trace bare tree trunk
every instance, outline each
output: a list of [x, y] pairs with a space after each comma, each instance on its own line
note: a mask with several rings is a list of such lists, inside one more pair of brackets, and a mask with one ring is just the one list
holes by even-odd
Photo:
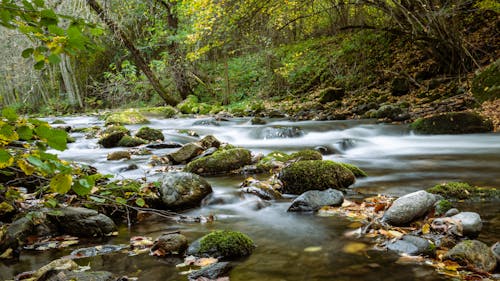
[[118, 26], [111, 18], [109, 18], [105, 12], [97, 2], [96, 0], [86, 0], [87, 4], [96, 12], [99, 17], [110, 29], [113, 33], [116, 38], [122, 42], [126, 48], [130, 51], [132, 59], [137, 66], [145, 75], [148, 79], [155, 90], [166, 103], [174, 106], [180, 102], [177, 99], [166, 92], [166, 91], [160, 83], [158, 79], [149, 66], [147, 62], [143, 57], [138, 49], [134, 46], [132, 42], [125, 33]]
[[66, 91], [70, 105], [74, 106], [77, 105], [81, 108], [83, 108], [83, 102], [80, 93], [79, 89], [74, 73], [72, 69], [70, 58], [62, 53], [61, 57], [61, 61], [59, 65], [63, 81]]

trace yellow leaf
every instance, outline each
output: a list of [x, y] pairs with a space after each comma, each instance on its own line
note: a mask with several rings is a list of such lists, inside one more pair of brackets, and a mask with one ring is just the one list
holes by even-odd
[[304, 249], [304, 252], [317, 252], [322, 250], [322, 247], [320, 246], [310, 246], [312, 247], [308, 247]]
[[22, 171], [27, 175], [32, 175], [35, 170], [35, 168], [26, 161], [23, 159], [19, 159], [17, 162], [17, 164]]
[[367, 249], [368, 245], [358, 242], [350, 242], [343, 247], [343, 252], [351, 254], [359, 254]]
[[204, 267], [215, 263], [218, 262], [218, 259], [211, 257], [207, 258], [201, 258], [196, 260], [194, 264], [194, 265], [202, 267]]
[[423, 225], [422, 228], [422, 233], [425, 234], [429, 234], [430, 232], [430, 225], [427, 223]]
[[52, 191], [60, 194], [66, 194], [71, 188], [72, 183], [72, 179], [71, 175], [65, 174], [58, 174], [52, 178], [50, 182], [50, 186]]
[[389, 230], [391, 231], [388, 231], [390, 237], [399, 238], [401, 238], [403, 235], [403, 233], [393, 230]]

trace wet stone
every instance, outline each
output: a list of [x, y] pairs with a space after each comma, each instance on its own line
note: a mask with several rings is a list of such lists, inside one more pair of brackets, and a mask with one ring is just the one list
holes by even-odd
[[323, 191], [315, 190], [311, 190], [306, 192], [302, 194], [294, 200], [293, 200], [292, 204], [288, 209], [289, 212], [308, 212], [320, 210], [319, 209], [324, 206], [339, 206], [343, 203], [344, 197], [342, 192], [334, 189], [328, 189]]
[[457, 262], [461, 265], [465, 266], [470, 265], [474, 266], [476, 269], [487, 272], [492, 272], [496, 266], [497, 260], [490, 248], [482, 242], [475, 240], [466, 240], [461, 242], [447, 252], [443, 258], [443, 260], [452, 260]]
[[463, 233], [464, 235], [472, 237], [476, 237], [480, 232], [483, 226], [480, 215], [474, 212], [462, 212], [460, 213], [455, 215], [450, 218], [461, 222], [462, 223]]
[[418, 191], [406, 195], [401, 197], [394, 201], [390, 208], [386, 211], [382, 220], [392, 225], [399, 226], [407, 224], [420, 217], [424, 215], [433, 207], [436, 200], [436, 196], [425, 191]]

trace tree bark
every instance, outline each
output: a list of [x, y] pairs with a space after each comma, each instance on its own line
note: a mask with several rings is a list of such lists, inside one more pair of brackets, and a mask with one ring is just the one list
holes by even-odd
[[114, 34], [115, 37], [122, 42], [125, 47], [130, 51], [132, 58], [134, 62], [137, 66], [145, 75], [151, 84], [154, 89], [167, 104], [174, 106], [178, 104], [179, 100], [167, 93], [160, 83], [158, 79], [149, 66], [147, 62], [143, 57], [138, 49], [134, 46], [132, 42], [128, 37], [123, 30], [121, 30], [118, 26], [113, 20], [109, 18], [105, 12], [97, 2], [96, 0], [86, 0], [87, 4], [96, 12], [98, 16], [110, 29]]

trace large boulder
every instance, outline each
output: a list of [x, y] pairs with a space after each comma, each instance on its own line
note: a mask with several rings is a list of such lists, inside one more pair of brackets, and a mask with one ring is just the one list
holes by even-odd
[[224, 231], [214, 231], [193, 242], [188, 249], [188, 254], [198, 256], [207, 256], [227, 259], [244, 257], [250, 255], [255, 247], [254, 242], [246, 235], [240, 232], [222, 230]]
[[461, 222], [462, 226], [463, 235], [465, 235], [471, 237], [477, 237], [480, 232], [482, 228], [482, 223], [480, 215], [474, 212], [461, 212], [451, 217], [451, 219]]
[[399, 226], [403, 226], [424, 215], [431, 209], [437, 201], [437, 197], [433, 194], [429, 193], [425, 191], [418, 191], [406, 195], [401, 197], [394, 201], [387, 211], [384, 213], [383, 220], [384, 221], [392, 225]]
[[108, 235], [116, 230], [116, 226], [112, 219], [103, 214], [101, 214], [94, 210], [80, 207], [67, 207], [58, 209], [53, 212], [47, 212], [47, 218], [57, 225], [62, 233], [73, 235], [80, 237], [99, 237]]
[[104, 148], [108, 148], [117, 147], [119, 142], [124, 136], [128, 136], [130, 135], [130, 131], [126, 128], [123, 126], [109, 126], [103, 131], [101, 136], [99, 140], [98, 139], [98, 144], [102, 145]]
[[296, 162], [284, 168], [279, 174], [279, 178], [283, 184], [283, 189], [282, 193], [297, 194], [301, 194], [309, 190], [323, 190], [331, 188], [338, 189], [344, 189], [355, 182], [355, 176], [351, 171], [340, 164], [329, 160], [308, 160]]
[[484, 272], [491, 272], [495, 269], [497, 262], [496, 258], [491, 250], [487, 245], [482, 242], [475, 240], [466, 240], [461, 242], [455, 246], [451, 249], [444, 255], [443, 260], [450, 260], [458, 262], [461, 266], [473, 266], [477, 269]]
[[159, 140], [164, 141], [165, 138], [161, 130], [155, 129], [145, 126], [146, 127], [141, 127], [137, 133], [135, 135], [136, 137], [149, 141], [154, 141]]
[[149, 120], [143, 115], [139, 112], [134, 110], [128, 109], [130, 110], [126, 110], [118, 112], [111, 113], [105, 120], [105, 126], [113, 124], [118, 125], [128, 125], [141, 124], [145, 124], [149, 123]]
[[164, 206], [168, 209], [184, 209], [199, 206], [204, 197], [211, 193], [212, 189], [209, 183], [204, 179], [196, 174], [183, 172], [169, 172], [162, 176], [159, 180], [161, 184], [160, 189], [161, 200]]
[[339, 206], [343, 203], [344, 199], [343, 193], [341, 191], [333, 189], [328, 189], [323, 191], [316, 190], [312, 190], [305, 192], [295, 199], [293, 201], [291, 205], [288, 209], [289, 212], [308, 212], [320, 210], [319, 209], [324, 206]]
[[493, 125], [491, 121], [484, 118], [478, 114], [473, 112], [454, 112], [442, 114], [416, 119], [409, 127], [417, 134], [461, 134], [480, 133], [491, 132], [493, 129]]
[[222, 174], [230, 172], [241, 168], [247, 165], [251, 164], [251, 154], [249, 150], [241, 148], [235, 148], [231, 149], [218, 151], [211, 155], [195, 160], [191, 162], [185, 167], [185, 171], [195, 173], [201, 175], [211, 175]]
[[479, 103], [481, 103], [487, 100], [492, 100], [500, 98], [500, 59], [499, 59], [481, 71], [476, 74], [472, 81], [472, 85], [471, 90], [474, 97]]

